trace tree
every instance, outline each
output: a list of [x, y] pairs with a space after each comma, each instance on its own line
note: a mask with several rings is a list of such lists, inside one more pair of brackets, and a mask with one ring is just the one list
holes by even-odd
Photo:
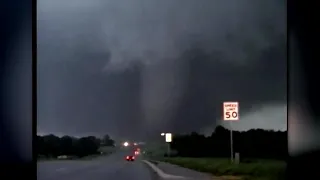
[[44, 136], [43, 137], [44, 147], [44, 151], [46, 156], [50, 156], [51, 158], [51, 156], [56, 157], [60, 155], [60, 138], [56, 136], [55, 136], [52, 134]]
[[[287, 137], [286, 132], [277, 131], [271, 131], [259, 129], [254, 129], [247, 131], [243, 132], [237, 131], [233, 131], [233, 144], [234, 152], [240, 152], [241, 159], [256, 158], [283, 159], [287, 157]], [[192, 157], [230, 157], [230, 131], [222, 126], [217, 126], [215, 130], [210, 137], [206, 137], [200, 134], [194, 132], [190, 134], [184, 135], [176, 135], [173, 140], [171, 144], [172, 149], [177, 150], [177, 156]]]
[[[91, 136], [79, 138], [79, 139], [74, 137], [68, 136], [64, 136], [60, 138], [56, 136], [51, 134], [52, 135], [41, 136], [37, 136], [37, 151], [38, 155], [44, 155], [48, 157], [56, 157], [60, 155], [77, 156], [81, 157], [89, 155], [98, 153], [98, 149], [100, 145], [101, 140], [95, 137], [96, 136]], [[108, 141], [112, 141], [111, 139]]]
[[91, 154], [95, 154], [98, 153], [98, 149], [99, 147], [93, 139], [92, 137], [82, 137], [84, 138], [80, 138], [75, 144], [76, 152], [75, 154], [80, 157], [83, 157]]
[[110, 138], [111, 137], [107, 134], [103, 136], [103, 140], [101, 141], [103, 141], [103, 145], [106, 146], [114, 146], [114, 141]]
[[45, 143], [43, 137], [37, 135], [37, 151], [38, 155], [46, 155], [47, 157], [47, 154], [45, 150]]
[[70, 155], [74, 154], [75, 150], [73, 145], [73, 141], [72, 137], [68, 136], [63, 136], [60, 140], [60, 149], [61, 155]]

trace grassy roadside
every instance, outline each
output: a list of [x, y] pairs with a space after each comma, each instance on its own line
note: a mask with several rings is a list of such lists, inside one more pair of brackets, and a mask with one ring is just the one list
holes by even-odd
[[174, 158], [164, 158], [160, 160], [162, 161], [188, 168], [198, 171], [210, 173], [216, 176], [220, 176], [223, 179], [230, 179], [239, 180], [237, 179], [246, 180], [276, 180], [285, 179], [285, 175], [286, 163], [282, 161], [268, 160], [252, 160], [249, 162], [237, 164], [231, 164], [229, 159], [209, 158], [184, 158], [176, 157]]
[[80, 158], [74, 160], [92, 160], [92, 159], [100, 157], [110, 155], [108, 154], [92, 154], [94, 155], [90, 155]]
[[113, 147], [108, 147], [104, 146], [106, 147], [100, 147], [98, 151], [99, 153], [90, 155], [83, 157], [70, 156], [66, 158], [60, 159], [52, 157], [48, 158], [47, 158], [43, 156], [38, 156], [37, 160], [38, 162], [45, 161], [51, 161], [68, 160], [91, 160], [98, 157], [105, 156], [109, 155], [116, 151], [117, 150]]
[[43, 161], [52, 161], [67, 160], [91, 160], [95, 158], [105, 156], [109, 154], [95, 154], [86, 156], [79, 158], [81, 157], [69, 157], [60, 159], [51, 157], [52, 158], [38, 157], [37, 161], [39, 162], [40, 160], [40, 162]]

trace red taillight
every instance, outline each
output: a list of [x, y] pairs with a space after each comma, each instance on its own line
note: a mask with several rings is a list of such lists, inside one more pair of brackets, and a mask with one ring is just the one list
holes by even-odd
[[127, 156], [126, 159], [129, 159], [131, 157]]
[[133, 159], [135, 159], [134, 155], [132, 158]]

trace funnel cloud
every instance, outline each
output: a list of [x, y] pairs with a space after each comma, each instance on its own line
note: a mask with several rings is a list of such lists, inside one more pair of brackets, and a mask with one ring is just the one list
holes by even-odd
[[232, 125], [233, 129], [246, 130], [253, 128], [284, 130], [286, 126], [286, 20], [285, 1], [272, 0], [264, 2], [249, 0], [208, 1], [182, 0], [167, 1], [145, 0], [93, 0], [89, 1], [81, 0], [56, 1], [42, 0], [38, 4], [38, 133], [48, 133], [78, 135], [102, 135], [106, 133], [118, 138], [132, 138], [146, 140], [156, 137], [162, 132], [185, 133], [193, 131], [209, 133], [219, 124], [229, 126], [221, 121], [223, 101], [238, 101], [240, 105], [240, 121]]

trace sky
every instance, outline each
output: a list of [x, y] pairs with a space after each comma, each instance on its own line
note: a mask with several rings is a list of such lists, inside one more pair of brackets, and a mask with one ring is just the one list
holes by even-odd
[[284, 1], [272, 0], [267, 1], [243, 0], [201, 0], [174, 0], [170, 1], [146, 0], [63, 0], [40, 0], [38, 6], [38, 134], [53, 133], [59, 135], [98, 135], [109, 134], [113, 137], [129, 138], [143, 140], [158, 137], [161, 132], [186, 133], [193, 131], [210, 134], [217, 125], [231, 126], [222, 121], [222, 102], [227, 101], [238, 101], [240, 106], [240, 120], [231, 124], [234, 130], [246, 130], [254, 128], [285, 130], [287, 126], [287, 93], [286, 30], [286, 6]]

